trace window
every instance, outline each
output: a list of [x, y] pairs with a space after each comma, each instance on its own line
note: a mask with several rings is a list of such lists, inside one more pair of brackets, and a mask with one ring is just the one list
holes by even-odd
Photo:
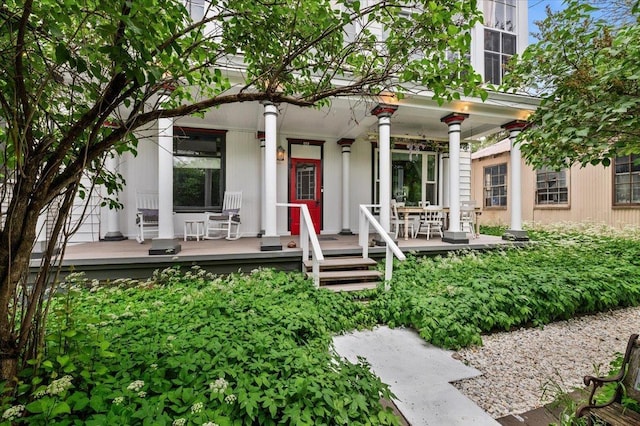
[[516, 8], [515, 0], [493, 1], [485, 1], [484, 19], [485, 17], [484, 43], [485, 81], [494, 84], [500, 84], [504, 75], [505, 65], [511, 57], [516, 53], [517, 47], [515, 31], [517, 30], [515, 26]]
[[506, 183], [507, 173], [507, 167], [506, 163], [484, 168], [485, 183], [484, 181], [484, 207], [506, 207], [507, 203], [507, 187]]
[[[438, 204], [437, 181], [437, 164], [435, 152], [425, 152], [417, 150], [398, 150], [394, 149], [391, 153], [392, 157], [391, 172], [391, 198], [409, 205], [417, 205], [421, 202], [428, 202], [433, 205]], [[379, 179], [378, 160], [376, 157], [375, 162], [376, 173], [375, 200], [379, 200]], [[375, 155], [379, 155], [378, 150]]]
[[614, 205], [635, 205], [640, 204], [640, 154], [627, 155], [629, 156], [616, 157], [614, 162], [615, 166], [614, 191]]
[[174, 132], [173, 182], [174, 202], [174, 210], [179, 212], [194, 211], [219, 210], [222, 204], [222, 198], [224, 191], [224, 169], [225, 131], [179, 128], [175, 127]]
[[204, 0], [186, 0], [186, 7], [193, 21], [199, 21], [203, 19], [204, 15]]
[[566, 170], [558, 171], [554, 171], [550, 169], [544, 168], [536, 171], [536, 204], [540, 205], [559, 204], [568, 204], [568, 195], [567, 174]]

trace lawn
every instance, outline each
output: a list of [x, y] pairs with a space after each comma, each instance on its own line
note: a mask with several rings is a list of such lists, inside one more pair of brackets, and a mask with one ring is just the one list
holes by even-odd
[[534, 326], [582, 314], [640, 304], [640, 239], [581, 232], [531, 232], [534, 243], [523, 249], [512, 248], [488, 252], [462, 252], [447, 257], [413, 258], [396, 265], [390, 291], [375, 290], [365, 294], [369, 303], [361, 303], [356, 296], [317, 290], [300, 274], [260, 270], [247, 275], [212, 276], [200, 269], [159, 271], [147, 282], [120, 280], [104, 285], [73, 276], [55, 299], [47, 322], [47, 350], [23, 371], [16, 396], [3, 400], [3, 424], [136, 424], [147, 425], [346, 424], [397, 424], [397, 419], [379, 403], [381, 398], [390, 398], [388, 387], [371, 374], [364, 360], [355, 366], [342, 360], [329, 349], [333, 334], [380, 324], [414, 327], [424, 339], [442, 347], [457, 348], [481, 342], [482, 333], [522, 326]]

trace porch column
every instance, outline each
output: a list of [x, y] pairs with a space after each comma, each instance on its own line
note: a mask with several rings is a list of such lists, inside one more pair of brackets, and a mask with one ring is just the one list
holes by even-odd
[[260, 204], [261, 208], [260, 213], [260, 231], [257, 237], [262, 237], [265, 233], [265, 192], [265, 178], [264, 180], [265, 172], [265, 132], [261, 131], [257, 131], [256, 137], [260, 143], [260, 163], [262, 178], [260, 181], [261, 186], [260, 193]]
[[444, 232], [443, 241], [456, 244], [465, 244], [469, 242], [465, 232], [461, 232], [460, 221], [460, 151], [461, 123], [470, 115], [461, 113], [451, 113], [440, 120], [448, 125], [449, 144], [449, 213], [448, 230]]
[[[107, 231], [104, 237], [104, 241], [120, 241], [125, 239], [119, 228], [119, 210], [110, 207], [107, 212], [106, 219]], [[114, 174], [118, 172], [119, 155], [114, 151], [109, 153], [105, 163], [105, 165], [108, 171]]]
[[354, 139], [348, 139], [342, 138], [337, 143], [342, 147], [342, 230], [340, 231], [340, 235], [352, 235], [350, 227], [350, 160], [351, 146], [354, 142]]
[[265, 137], [264, 175], [263, 179], [264, 185], [264, 232], [261, 243], [261, 251], [273, 251], [282, 250], [279, 236], [277, 234], [277, 173], [277, 122], [278, 110], [276, 105], [270, 102], [264, 102]]
[[378, 118], [378, 134], [379, 138], [378, 142], [379, 152], [379, 177], [380, 181], [379, 186], [380, 223], [384, 230], [388, 233], [390, 232], [391, 174], [390, 132], [390, 118], [397, 109], [398, 105], [383, 104], [379, 104], [370, 112]]
[[[181, 251], [181, 246], [175, 239], [173, 217], [173, 118], [160, 118], [158, 121], [158, 181], [158, 237], [153, 239], [151, 248], [149, 250], [149, 255], [162, 255], [175, 254]], [[159, 103], [162, 104], [167, 101], [170, 94], [169, 88], [160, 98]]]
[[510, 229], [506, 230], [503, 239], [508, 240], [525, 241], [529, 240], [527, 232], [522, 229], [522, 195], [521, 172], [521, 153], [520, 146], [515, 143], [516, 138], [521, 131], [526, 127], [527, 122], [519, 120], [515, 120], [503, 125], [502, 128], [506, 129], [509, 133], [511, 147], [510, 154], [510, 187], [511, 209], [511, 222]]

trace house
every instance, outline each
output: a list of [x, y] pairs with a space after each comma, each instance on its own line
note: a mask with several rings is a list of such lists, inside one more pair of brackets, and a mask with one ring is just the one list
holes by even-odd
[[[128, 184], [119, 196], [125, 208], [117, 212], [98, 207], [98, 198], [75, 238], [75, 242], [136, 237], [136, 198], [138, 193], [159, 193], [159, 234], [154, 243], [180, 250], [173, 238], [181, 236], [185, 220], [197, 220], [207, 211], [220, 211], [224, 191], [242, 191], [241, 233], [246, 236], [262, 236], [262, 250], [279, 250], [279, 236], [299, 233], [296, 210], [277, 205], [284, 203], [303, 203], [308, 205], [316, 231], [323, 234], [358, 233], [359, 205], [379, 205], [380, 222], [388, 231], [390, 199], [396, 198], [411, 203], [426, 202], [451, 207], [451, 218], [459, 217], [459, 201], [472, 198], [470, 141], [496, 132], [506, 125], [515, 126], [516, 132], [538, 103], [537, 99], [522, 95], [491, 92], [487, 101], [468, 97], [443, 105], [432, 100], [428, 89], [424, 88], [399, 100], [391, 96], [378, 99], [345, 98], [333, 100], [329, 107], [315, 109], [255, 102], [227, 105], [207, 113], [202, 118], [161, 119], [140, 137], [137, 157], [128, 153], [114, 159], [108, 166], [122, 174]], [[511, 0], [480, 0], [478, 4], [484, 14], [484, 24], [478, 24], [472, 31], [473, 48], [469, 58], [488, 83], [501, 83], [504, 62], [512, 55], [525, 49], [528, 37], [526, 2]], [[455, 219], [443, 239], [453, 244], [468, 241]]]
[[[535, 224], [552, 224], [562, 222], [587, 222], [600, 223], [617, 228], [640, 224], [640, 175], [639, 154], [614, 158], [610, 167], [588, 165], [584, 167], [577, 165], [558, 171], [547, 169], [534, 169], [521, 160], [522, 178], [521, 186], [516, 189], [519, 194], [522, 220]], [[483, 213], [480, 219], [482, 225], [504, 225], [509, 223], [513, 206], [513, 191], [509, 181], [512, 168], [510, 161], [511, 144], [508, 138], [493, 145], [472, 153], [472, 197], [476, 200], [482, 200]]]

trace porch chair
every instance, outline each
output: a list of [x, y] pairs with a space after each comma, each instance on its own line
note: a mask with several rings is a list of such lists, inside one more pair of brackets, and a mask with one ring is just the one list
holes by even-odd
[[136, 194], [136, 241], [141, 244], [144, 243], [145, 237], [145, 232], [158, 232], [158, 193], [154, 192], [142, 192], [138, 191]]
[[224, 195], [222, 213], [205, 212], [205, 228], [204, 239], [216, 239], [225, 238], [228, 240], [236, 240], [240, 238], [240, 213], [242, 201], [242, 192], [231, 192], [227, 191]]
[[461, 201], [460, 206], [460, 215], [461, 231], [472, 235], [472, 238], [476, 238], [475, 225], [475, 201]]
[[440, 206], [429, 206], [424, 207], [425, 212], [416, 231], [414, 238], [421, 234], [425, 234], [428, 241], [432, 233], [437, 231], [443, 239], [443, 231], [444, 213]]
[[[406, 205], [402, 202], [397, 202], [394, 198], [391, 201], [391, 230], [394, 234], [394, 238], [397, 239], [400, 232], [404, 232], [404, 218], [400, 218], [397, 207]], [[415, 217], [410, 217], [408, 222], [409, 228], [408, 236], [414, 237], [414, 223], [417, 216]]]

